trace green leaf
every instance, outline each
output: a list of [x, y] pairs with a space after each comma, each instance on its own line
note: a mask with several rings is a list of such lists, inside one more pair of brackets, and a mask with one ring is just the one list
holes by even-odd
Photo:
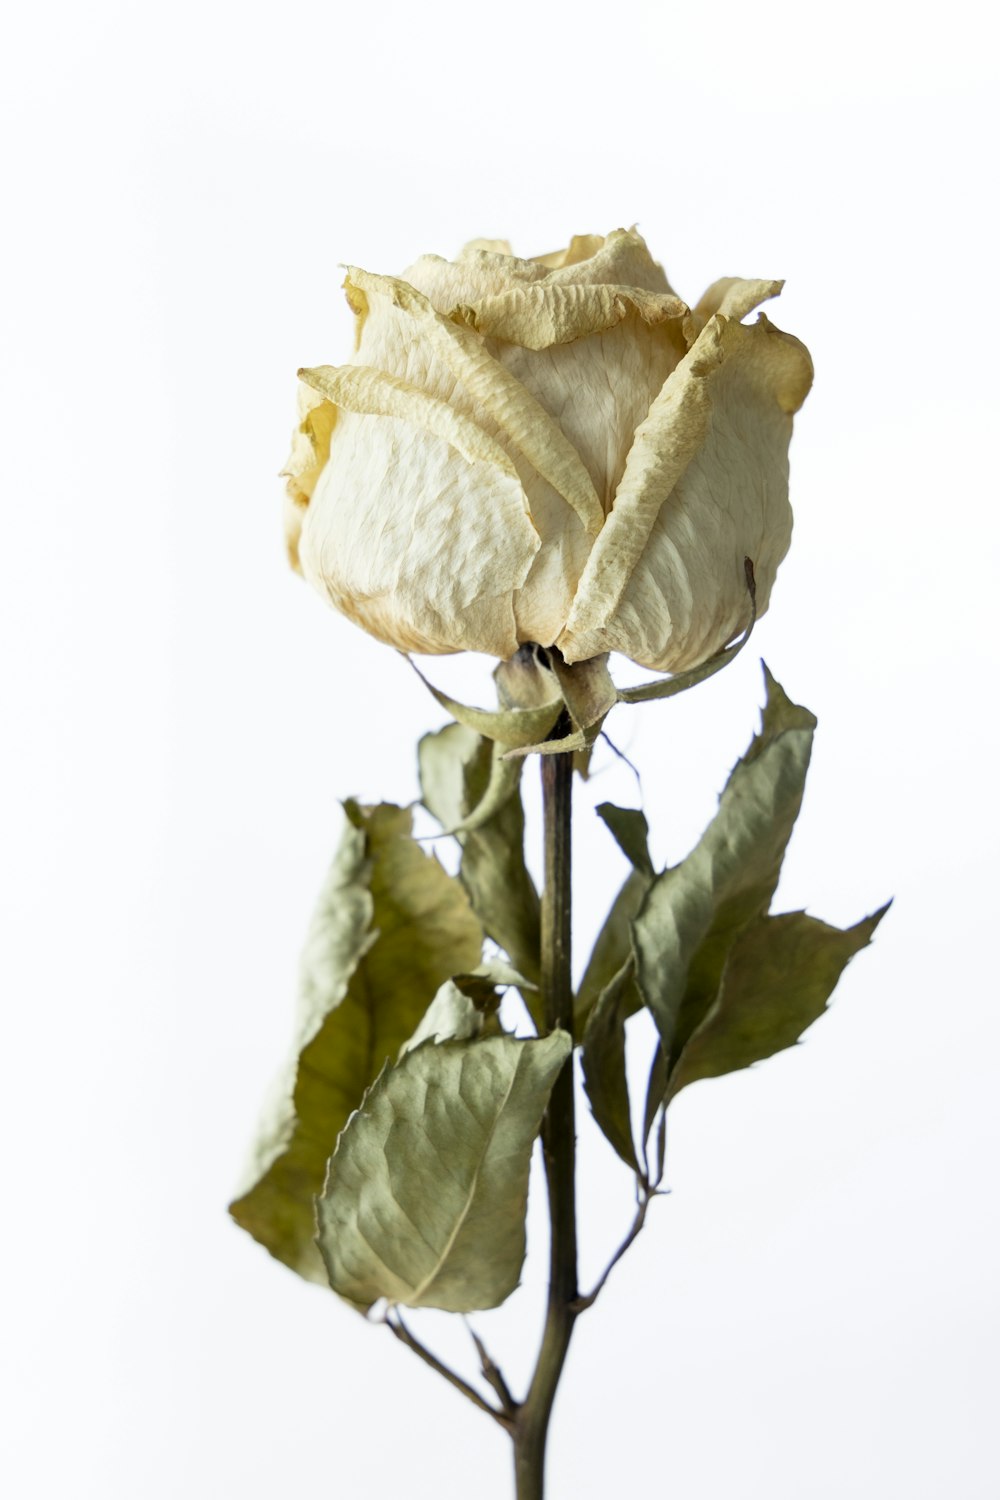
[[481, 1035], [484, 1022], [484, 1009], [453, 980], [447, 980], [439, 989], [412, 1036], [404, 1043], [400, 1056], [404, 1055], [430, 1040], [438, 1042], [473, 1039]]
[[[649, 1064], [649, 1078], [646, 1084], [646, 1106], [643, 1112], [642, 1132], [643, 1148], [643, 1158], [646, 1162], [646, 1171], [656, 1183], [663, 1179], [663, 1162], [666, 1149], [666, 1110], [667, 1078], [667, 1061], [662, 1045], [658, 1042]], [[657, 1159], [652, 1167], [649, 1163], [649, 1138], [657, 1121], [659, 1126], [657, 1133]]]
[[626, 857], [636, 870], [651, 877], [655, 874], [648, 846], [648, 821], [640, 809], [618, 807], [608, 801], [597, 806], [596, 813], [604, 822]]
[[493, 742], [489, 778], [482, 796], [474, 808], [455, 826], [446, 831], [454, 835], [479, 829], [493, 820], [504, 808], [519, 787], [521, 766], [518, 762], [507, 758], [501, 745]]
[[742, 1069], [794, 1045], [804, 1031], [823, 1013], [840, 976], [852, 957], [869, 944], [888, 905], [845, 931], [798, 912], [760, 918], [743, 931], [732, 947], [716, 1002], [687, 1043], [672, 1070], [667, 1090], [668, 1100], [692, 1082]]
[[568, 1034], [558, 1032], [538, 1041], [506, 1037], [423, 1045], [383, 1071], [340, 1137], [317, 1208], [318, 1241], [334, 1291], [364, 1310], [377, 1301], [465, 1313], [498, 1306], [517, 1286], [525, 1251], [525, 1216], [531, 1153], [551, 1089], [572, 1047]]
[[[540, 902], [524, 860], [524, 815], [516, 782], [508, 797], [486, 823], [458, 834], [462, 852], [460, 877], [486, 933], [507, 954], [515, 969], [533, 985], [538, 984], [540, 969]], [[453, 724], [422, 739], [418, 750], [422, 800], [429, 811], [447, 829], [459, 826], [471, 810], [480, 804], [490, 780], [493, 763], [490, 744], [462, 725]]]
[[588, 1017], [583, 1040], [582, 1060], [584, 1084], [595, 1120], [609, 1142], [624, 1162], [638, 1174], [640, 1170], [633, 1142], [630, 1106], [626, 1072], [625, 1033], [626, 1008], [632, 976], [631, 958], [600, 994]]
[[411, 813], [387, 803], [368, 809], [348, 801], [346, 826], [310, 928], [301, 970], [299, 1011], [292, 1056], [260, 1125], [246, 1186], [229, 1208], [234, 1218], [274, 1255], [306, 1278], [326, 1283], [327, 1277], [315, 1244], [313, 1200], [322, 1187], [327, 1160], [344, 1125], [387, 1058], [394, 1058], [420, 1021], [440, 985], [453, 973], [474, 968], [481, 957], [482, 933], [463, 889], [411, 837]]
[[[653, 866], [648, 850], [648, 824], [641, 810], [621, 808], [605, 802], [596, 809], [633, 867], [619, 891], [595, 943], [575, 1000], [574, 1026], [577, 1037], [581, 1036], [589, 1014], [598, 997], [632, 956], [631, 924], [641, 907], [653, 877]], [[635, 984], [634, 972], [630, 972], [625, 1015], [631, 1015], [642, 1006], [642, 998]]]
[[691, 854], [655, 879], [631, 928], [639, 989], [656, 1022], [665, 1049], [672, 1063], [715, 1000], [728, 954], [741, 930], [767, 910], [779, 878], [784, 852], [801, 804], [816, 720], [809, 711], [792, 703], [765, 669], [768, 693], [761, 732], [734, 770], [721, 797], [718, 813]]

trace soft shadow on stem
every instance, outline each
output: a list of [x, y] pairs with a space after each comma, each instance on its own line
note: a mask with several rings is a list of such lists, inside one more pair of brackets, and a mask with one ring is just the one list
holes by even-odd
[[[555, 1083], [543, 1124], [542, 1139], [550, 1215], [550, 1281], [545, 1327], [535, 1372], [526, 1398], [517, 1409], [513, 1425], [516, 1500], [543, 1500], [546, 1442], [553, 1405], [578, 1310], [575, 1173], [574, 1064], [571, 1055]], [[545, 1031], [572, 1030], [573, 1002], [571, 971], [571, 833], [573, 754], [553, 754], [540, 756], [543, 798], [545, 876], [542, 903], [541, 982]]]

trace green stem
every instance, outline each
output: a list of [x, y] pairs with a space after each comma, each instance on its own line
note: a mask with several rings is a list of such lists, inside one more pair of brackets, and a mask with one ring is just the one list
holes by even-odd
[[[578, 1306], [575, 1175], [574, 1068], [571, 1055], [554, 1085], [542, 1130], [551, 1230], [549, 1295], [542, 1343], [530, 1388], [514, 1419], [514, 1463], [517, 1500], [543, 1500], [546, 1440], [556, 1391], [568, 1350]], [[545, 877], [542, 905], [541, 981], [546, 1033], [559, 1028], [572, 1032], [573, 1002], [571, 967], [571, 831], [573, 754], [554, 754], [541, 756], [545, 853]]]

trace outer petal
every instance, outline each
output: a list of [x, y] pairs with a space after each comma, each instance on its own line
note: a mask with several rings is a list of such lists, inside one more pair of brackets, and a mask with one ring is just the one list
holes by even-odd
[[299, 421], [293, 433], [291, 452], [280, 475], [287, 480], [284, 510], [284, 523], [286, 546], [290, 562], [297, 571], [301, 571], [299, 559], [299, 542], [303, 518], [315, 485], [328, 457], [332, 432], [336, 421], [336, 409], [323, 395], [301, 382], [298, 388]]
[[606, 237], [602, 235], [585, 235], [574, 235], [568, 248], [533, 257], [535, 263], [548, 269], [558, 269], [579, 264], [597, 254], [604, 244]]
[[[577, 259], [569, 254], [564, 264], [553, 269], [548, 277], [551, 283], [570, 282], [585, 284], [615, 284], [639, 287], [652, 292], [671, 293], [672, 289], [661, 265], [653, 259], [643, 238], [634, 228], [613, 230], [589, 256]], [[597, 237], [585, 237], [589, 245]]]
[[356, 365], [338, 367], [325, 366], [298, 372], [301, 381], [341, 409], [372, 415], [399, 417], [448, 442], [470, 463], [481, 462], [494, 465], [512, 477], [517, 477], [515, 466], [507, 453], [483, 428], [449, 404], [385, 372]]
[[589, 559], [565, 632], [557, 643], [570, 662], [618, 649], [640, 664], [658, 670], [681, 670], [700, 661], [731, 639], [749, 618], [742, 560], [748, 555], [756, 566], [758, 613], [766, 608], [775, 573], [790, 541], [791, 514], [787, 498], [787, 453], [792, 415], [805, 398], [813, 374], [808, 352], [798, 340], [777, 330], [763, 316], [751, 328], [716, 314], [667, 382], [638, 431], [609, 520]]
[[671, 293], [651, 293], [637, 287], [544, 282], [514, 286], [500, 293], [454, 309], [452, 319], [469, 325], [482, 335], [537, 351], [610, 330], [633, 312], [649, 326], [688, 316], [688, 307]]
[[[362, 345], [355, 359], [395, 377], [437, 399], [473, 423], [510, 455], [528, 499], [531, 516], [542, 542], [526, 581], [515, 599], [518, 639], [551, 644], [564, 626], [593, 540], [576, 510], [543, 477], [512, 440], [509, 431], [491, 416], [488, 405], [478, 398], [455, 373], [456, 356], [451, 335], [429, 337], [412, 312], [395, 305], [388, 295], [368, 294], [349, 281], [349, 294], [366, 308]], [[554, 428], [557, 442], [568, 447], [566, 434], [523, 388], [519, 392], [521, 403], [527, 403], [536, 441]], [[510, 384], [510, 376], [484, 353], [486, 346], [466, 330], [456, 330], [457, 336], [472, 340], [500, 379]], [[592, 441], [604, 441], [602, 433], [593, 431]], [[482, 369], [478, 361], [472, 366], [474, 376]]]
[[499, 293], [514, 283], [535, 281], [545, 277], [546, 268], [537, 262], [512, 256], [507, 242], [480, 240], [466, 246], [454, 263], [434, 255], [424, 255], [402, 273], [401, 279], [422, 293], [438, 311], [446, 313], [458, 304]]
[[708, 288], [693, 310], [694, 325], [700, 331], [715, 313], [740, 321], [763, 302], [779, 295], [785, 283], [780, 280], [749, 280], [732, 277], [720, 278]]
[[408, 419], [341, 410], [329, 460], [314, 493], [302, 528], [301, 555], [304, 574], [338, 608], [370, 633], [400, 649], [431, 653], [476, 650], [507, 659], [518, 645], [512, 597], [526, 577], [540, 544], [519, 480], [503, 466], [483, 458], [469, 459], [433, 429], [438, 413], [423, 422], [419, 406], [430, 399], [415, 391]]

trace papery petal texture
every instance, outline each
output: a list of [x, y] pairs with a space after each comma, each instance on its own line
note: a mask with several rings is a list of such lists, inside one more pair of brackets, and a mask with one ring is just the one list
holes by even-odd
[[787, 459], [792, 417], [808, 391], [813, 369], [804, 346], [762, 317], [750, 326], [741, 320], [781, 289], [781, 282], [725, 278], [713, 284], [693, 309], [678, 298], [635, 229], [575, 237], [565, 250], [521, 260], [502, 239], [471, 241], [454, 262], [424, 255], [399, 278], [350, 269], [345, 286], [357, 319], [357, 349], [349, 363], [301, 372], [300, 419], [288, 464], [287, 530], [291, 559], [335, 606], [380, 639], [416, 652], [482, 651], [506, 659], [526, 640], [559, 648], [570, 663], [618, 650], [642, 665], [671, 672], [693, 666], [737, 635], [750, 616], [744, 558], [753, 560], [761, 613], [791, 535]]

